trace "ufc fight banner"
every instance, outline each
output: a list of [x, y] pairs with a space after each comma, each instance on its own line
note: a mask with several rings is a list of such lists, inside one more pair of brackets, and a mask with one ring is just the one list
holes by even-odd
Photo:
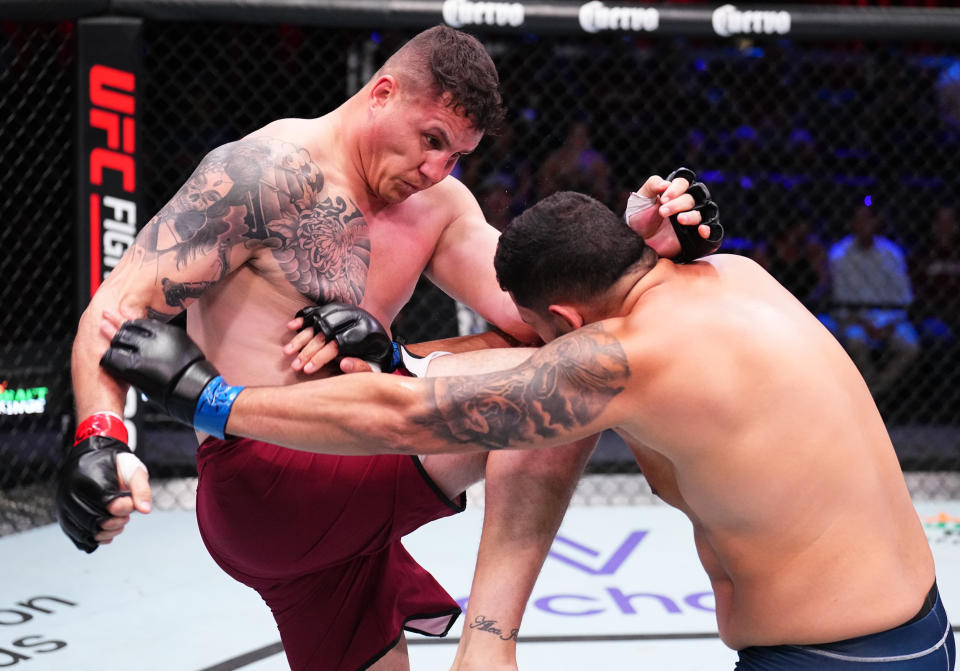
[[[77, 20], [77, 87], [76, 141], [77, 209], [75, 238], [77, 265], [75, 305], [78, 318], [102, 282], [131, 245], [144, 220], [139, 203], [139, 148], [138, 135], [141, 86], [141, 40], [142, 20], [137, 18], [104, 17]], [[138, 395], [132, 390], [128, 394], [124, 415], [132, 450], [137, 448], [140, 423], [137, 417], [140, 404]]]

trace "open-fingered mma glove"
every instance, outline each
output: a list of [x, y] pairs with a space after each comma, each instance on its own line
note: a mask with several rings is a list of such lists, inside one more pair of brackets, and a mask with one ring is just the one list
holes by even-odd
[[[666, 179], [668, 182], [678, 178], [685, 178], [690, 184], [685, 192], [693, 197], [694, 203], [692, 210], [701, 212], [701, 221], [698, 226], [680, 224], [677, 214], [671, 216], [670, 221], [680, 246], [680, 252], [670, 259], [677, 263], [683, 263], [697, 259], [717, 251], [722, 241], [724, 232], [719, 222], [719, 210], [717, 204], [711, 200], [709, 191], [703, 183], [698, 181], [695, 173], [690, 169], [681, 167], [669, 174]], [[635, 192], [629, 196], [624, 217], [628, 225], [634, 215], [646, 209], [657, 206], [659, 198], [641, 196]], [[710, 231], [706, 239], [699, 234], [699, 225], [707, 225]]]
[[300, 330], [312, 327], [315, 333], [322, 332], [328, 342], [333, 341], [337, 342], [339, 358], [346, 357], [359, 358], [373, 365], [381, 372], [392, 372], [397, 366], [395, 345], [386, 330], [372, 314], [357, 306], [334, 302], [318, 306], [312, 306], [299, 310], [295, 316], [303, 318], [303, 325]]
[[133, 385], [171, 417], [190, 425], [194, 417], [197, 400], [208, 383], [220, 374], [182, 328], [151, 319], [136, 319], [124, 323], [114, 336], [110, 346], [101, 359], [100, 365], [112, 375]]
[[356, 306], [338, 303], [330, 303], [320, 306], [314, 306], [302, 309], [295, 315], [304, 319], [302, 330], [311, 326], [315, 332], [322, 332], [327, 340], [336, 340], [340, 358], [347, 356], [363, 359], [379, 372], [400, 374], [416, 377], [425, 377], [429, 363], [435, 358], [448, 353], [443, 351], [436, 351], [424, 356], [418, 356], [410, 352], [407, 348], [392, 340], [378, 320], [365, 310]]
[[227, 385], [217, 370], [182, 328], [156, 320], [143, 318], [125, 322], [114, 336], [108, 349], [99, 364], [112, 375], [133, 385], [174, 419], [222, 439], [231, 406], [243, 387]]
[[710, 199], [710, 194], [705, 184], [698, 181], [695, 172], [682, 166], [665, 177], [668, 182], [678, 178], [688, 179], [689, 186], [685, 193], [691, 195], [694, 200], [693, 210], [701, 213], [701, 225], [709, 225], [710, 233], [706, 239], [700, 235], [698, 226], [680, 224], [676, 214], [669, 218], [680, 243], [681, 251], [673, 260], [678, 263], [688, 262], [715, 252], [719, 249], [724, 233], [723, 228], [719, 222], [719, 209], [716, 203]]
[[82, 423], [77, 433], [75, 444], [67, 453], [58, 471], [55, 505], [58, 520], [62, 529], [78, 549], [91, 553], [99, 546], [94, 536], [100, 531], [100, 524], [111, 517], [106, 505], [116, 499], [131, 494], [121, 486], [118, 476], [118, 468], [128, 480], [137, 467], [146, 468], [133, 454], [127, 444], [127, 435], [121, 418], [109, 416], [105, 413], [98, 413]]
[[[159, 406], [172, 418], [219, 438], [223, 438], [232, 405], [244, 387], [227, 384], [217, 370], [182, 328], [153, 319], [137, 319], [124, 323], [114, 336], [99, 364], [112, 375], [135, 386], [152, 402]], [[392, 372], [405, 362], [404, 349], [392, 342], [385, 330], [373, 316], [356, 306], [333, 303], [299, 311], [304, 323], [337, 342], [340, 356], [358, 357]], [[429, 362], [426, 357], [415, 360]]]

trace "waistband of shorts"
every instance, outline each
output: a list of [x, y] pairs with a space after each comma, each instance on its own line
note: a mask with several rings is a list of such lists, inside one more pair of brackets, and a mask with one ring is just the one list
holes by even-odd
[[261, 442], [254, 439], [241, 436], [227, 435], [222, 439], [212, 435], [208, 435], [198, 446], [198, 452], [208, 451], [216, 450], [224, 446], [228, 446], [237, 443], [250, 443]]
[[239, 436], [227, 435], [222, 439], [212, 435], [208, 435], [204, 440], [200, 442], [200, 447], [209, 446], [213, 446], [220, 444], [235, 442], [241, 440], [254, 440], [245, 438]]
[[936, 581], [934, 581], [933, 585], [926, 595], [923, 603], [917, 614], [915, 615], [901, 626], [902, 627], [908, 626], [926, 617], [933, 609], [936, 604], [939, 595]]
[[817, 655], [856, 662], [894, 662], [920, 658], [939, 650], [946, 642], [947, 637], [952, 633], [952, 627], [946, 615], [935, 580], [918, 613], [904, 624], [885, 631], [826, 644], [793, 646]]

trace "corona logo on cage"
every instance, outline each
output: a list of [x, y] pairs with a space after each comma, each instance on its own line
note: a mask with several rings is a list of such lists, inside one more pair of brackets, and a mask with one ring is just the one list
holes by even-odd
[[594, 0], [581, 6], [579, 10], [579, 22], [581, 27], [585, 32], [594, 33], [605, 30], [619, 30], [641, 32], [652, 32], [658, 29], [660, 21], [660, 14], [657, 9], [650, 7], [624, 6], [620, 7], [608, 7], [599, 0]]
[[445, 0], [442, 7], [442, 18], [449, 26], [457, 28], [467, 25], [511, 26], [515, 27], [523, 24], [525, 19], [524, 6], [519, 3], [491, 2], [473, 2], [469, 0]]
[[[92, 188], [89, 201], [91, 233], [90, 240], [90, 292], [92, 296], [105, 277], [118, 263], [125, 250], [133, 244], [137, 221], [136, 204], [132, 197], [136, 189], [135, 133], [135, 75], [130, 72], [98, 64], [91, 66], [89, 74], [89, 127], [103, 131], [104, 144], [91, 148], [89, 156], [89, 179]], [[110, 189], [105, 181], [105, 175], [109, 170], [119, 175], [118, 189]]]
[[712, 16], [712, 26], [717, 35], [725, 37], [737, 34], [785, 34], [791, 31], [791, 14], [786, 11], [757, 10], [741, 11], [731, 4], [727, 4], [714, 9]]

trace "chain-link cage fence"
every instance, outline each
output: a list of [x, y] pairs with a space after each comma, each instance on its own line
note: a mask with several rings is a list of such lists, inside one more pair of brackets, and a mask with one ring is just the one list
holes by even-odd
[[[580, 189], [619, 209], [644, 177], [683, 165], [697, 170], [719, 204], [728, 236], [724, 250], [750, 256], [765, 266], [841, 339], [860, 364], [881, 408], [916, 497], [960, 496], [960, 394], [957, 390], [960, 324], [960, 288], [955, 157], [960, 149], [960, 51], [955, 45], [835, 43], [629, 37], [607, 34], [571, 36], [481, 35], [498, 66], [510, 117], [501, 134], [485, 138], [479, 149], [459, 166], [457, 174], [475, 193], [492, 225], [502, 228], [523, 208], [558, 189]], [[152, 214], [174, 193], [206, 152], [278, 118], [320, 116], [361, 86], [391, 52], [415, 32], [247, 25], [147, 22], [143, 36], [142, 173], [144, 210]], [[74, 323], [65, 288], [71, 283], [70, 106], [70, 26], [20, 26], [3, 31], [2, 150], [4, 221], [2, 228], [3, 376], [25, 375], [16, 389], [45, 386], [26, 377], [36, 371], [51, 375], [46, 394], [68, 414], [69, 392], [66, 364]], [[3, 501], [16, 501], [0, 510], [0, 531], [23, 528], [15, 513], [37, 497], [31, 488], [50, 481], [52, 455], [66, 438], [62, 423], [4, 416], [0, 469]], [[157, 506], [192, 506], [195, 480], [193, 435], [155, 415], [145, 416], [144, 455], [157, 488]], [[449, 336], [464, 330], [463, 309], [424, 280], [393, 326], [408, 342]], [[637, 469], [622, 444], [605, 434], [588, 470], [617, 476], [599, 480], [587, 498], [619, 501], [634, 484], [617, 484]], [[49, 521], [49, 506], [34, 504], [33, 522]]]
[[72, 66], [74, 54], [72, 24], [26, 24], [0, 23], [0, 244], [0, 534], [51, 521], [50, 480], [67, 431], [71, 405], [68, 360], [75, 320], [72, 301], [73, 255]]

